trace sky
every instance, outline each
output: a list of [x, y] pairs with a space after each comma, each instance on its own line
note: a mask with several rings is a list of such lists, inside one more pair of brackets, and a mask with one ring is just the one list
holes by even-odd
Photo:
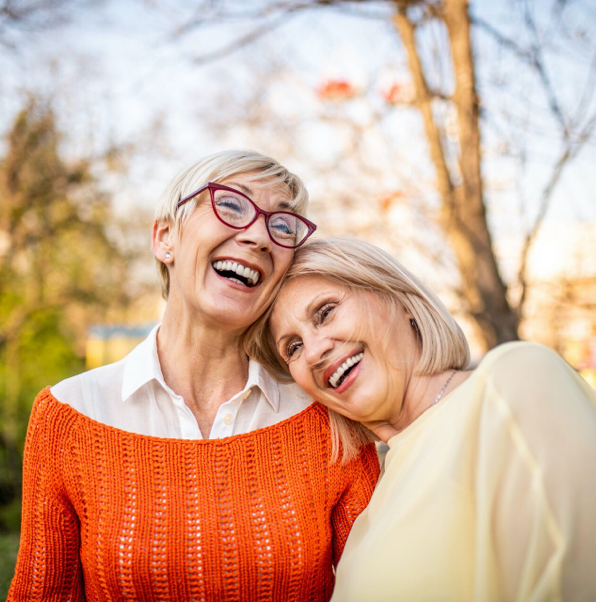
[[[334, 168], [350, 138], [349, 129], [329, 124], [343, 118], [365, 125], [386, 108], [378, 91], [394, 81], [407, 82], [406, 60], [390, 20], [389, 4], [368, 2], [365, 9], [303, 11], [255, 42], [216, 60], [200, 61], [253, 29], [254, 21], [238, 19], [212, 25], [205, 24], [185, 34], [178, 30], [193, 17], [191, 3], [180, 0], [128, 0], [96, 2], [89, 0], [73, 11], [67, 24], [41, 31], [9, 32], [13, 47], [0, 55], [0, 131], [7, 131], [28, 90], [36, 90], [53, 99], [64, 133], [64, 150], [69, 155], [98, 154], [109, 144], [134, 142], [136, 150], [123, 174], [102, 174], [106, 187], [113, 192], [115, 207], [153, 206], [174, 174], [200, 157], [227, 147], [252, 147], [275, 156], [285, 156], [289, 167], [302, 174], [315, 198], [346, 185], [344, 171], [358, 167]], [[552, 119], [536, 78], [481, 31], [474, 38], [483, 115], [484, 171], [491, 210], [490, 217], [506, 270], [513, 271], [521, 233], [532, 221], [553, 163], [560, 150], [552, 129]], [[390, 189], [430, 182], [433, 177], [419, 119], [411, 112], [393, 111], [365, 134], [359, 152], [372, 171], [354, 185], [354, 194], [366, 195], [372, 185]], [[582, 22], [596, 24], [596, 16], [586, 1], [575, 0], [562, 23], [548, 24], [553, 15], [546, 10], [537, 13], [549, 54], [552, 82], [565, 107], [575, 108], [586, 77], [573, 55], [594, 48], [589, 41], [551, 45], [548, 36], [556, 24], [582, 37]], [[579, 155], [558, 184], [547, 220], [554, 223], [595, 221], [596, 147], [594, 142]], [[472, 12], [513, 39], [520, 39], [521, 19], [512, 19], [510, 2], [472, 1]], [[325, 81], [346, 79], [360, 95], [343, 106], [321, 106], [316, 90]], [[235, 11], [258, 8], [263, 1], [228, 2]], [[251, 125], [258, 109], [272, 114], [256, 126]], [[426, 61], [446, 61], [446, 57], [429, 54]], [[586, 104], [586, 114], [596, 109], [595, 102]], [[329, 165], [325, 176], [316, 170]], [[524, 177], [514, 183], [523, 167]], [[198, 17], [209, 20], [205, 10]], [[429, 31], [439, 40], [442, 33]]]

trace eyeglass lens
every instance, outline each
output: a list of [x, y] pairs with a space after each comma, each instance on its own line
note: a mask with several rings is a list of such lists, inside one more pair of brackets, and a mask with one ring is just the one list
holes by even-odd
[[[248, 226], [255, 217], [256, 210], [253, 204], [246, 198], [233, 192], [225, 190], [214, 190], [213, 203], [219, 218], [227, 224], [236, 228], [242, 228]], [[289, 213], [280, 212], [269, 215], [268, 228], [271, 238], [282, 245], [290, 247], [298, 245], [308, 234], [308, 225], [299, 218]]]

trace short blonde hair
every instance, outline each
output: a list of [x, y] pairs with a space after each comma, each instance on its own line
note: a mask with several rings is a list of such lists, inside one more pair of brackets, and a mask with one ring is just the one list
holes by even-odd
[[[198, 202], [198, 196], [183, 205], [178, 209], [177, 204], [181, 199], [195, 191], [208, 182], [217, 182], [239, 174], [248, 175], [250, 180], [257, 182], [267, 180], [267, 185], [279, 186], [291, 193], [290, 210], [305, 216], [308, 200], [308, 191], [300, 179], [274, 159], [251, 150], [227, 150], [210, 155], [198, 161], [176, 175], [162, 196], [156, 209], [155, 220], [159, 222], [168, 222], [173, 224], [175, 231], [179, 233], [184, 222], [193, 212]], [[170, 282], [167, 265], [156, 259], [164, 299], [168, 299]]]
[[[469, 348], [463, 332], [439, 298], [415, 276], [393, 257], [379, 248], [367, 242], [351, 238], [329, 238], [312, 240], [297, 250], [293, 262], [283, 280], [282, 287], [293, 279], [303, 276], [321, 276], [352, 291], [371, 293], [386, 302], [388, 309], [401, 308], [413, 316], [420, 346], [420, 357], [416, 369], [417, 373], [432, 375], [451, 369], [464, 369], [469, 363]], [[269, 328], [269, 322], [272, 311], [271, 307], [248, 331], [244, 340], [245, 349], [249, 356], [258, 361], [279, 380], [291, 380], [289, 368], [278, 352]], [[352, 458], [367, 439], [361, 425], [329, 411], [335, 444], [342, 442], [342, 461]]]

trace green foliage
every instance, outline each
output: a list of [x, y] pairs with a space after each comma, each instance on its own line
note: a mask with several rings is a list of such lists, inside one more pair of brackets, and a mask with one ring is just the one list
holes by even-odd
[[11, 531], [18, 527], [22, 451], [29, 412], [34, 398], [40, 389], [83, 370], [83, 342], [89, 322], [102, 321], [114, 307], [126, 306], [130, 299], [123, 287], [130, 269], [129, 256], [108, 233], [119, 231], [108, 198], [93, 176], [91, 162], [84, 160], [68, 161], [61, 156], [60, 138], [53, 109], [37, 99], [32, 99], [18, 115], [8, 136], [8, 150], [0, 164], [0, 531]]
[[19, 538], [18, 534], [0, 534], [0, 600], [5, 600], [7, 596], [10, 584], [14, 571], [19, 544]]

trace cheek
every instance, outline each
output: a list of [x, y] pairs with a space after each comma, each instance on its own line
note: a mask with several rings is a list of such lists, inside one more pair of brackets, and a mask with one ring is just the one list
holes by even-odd
[[311, 391], [313, 387], [313, 383], [310, 371], [303, 366], [301, 366], [299, 362], [294, 362], [289, 365], [290, 374], [296, 383], [304, 389], [308, 391], [310, 389]]
[[289, 267], [293, 260], [294, 256], [294, 250], [284, 249], [280, 247], [274, 250], [273, 254], [274, 266], [274, 278], [277, 283], [281, 277], [286, 271]]

